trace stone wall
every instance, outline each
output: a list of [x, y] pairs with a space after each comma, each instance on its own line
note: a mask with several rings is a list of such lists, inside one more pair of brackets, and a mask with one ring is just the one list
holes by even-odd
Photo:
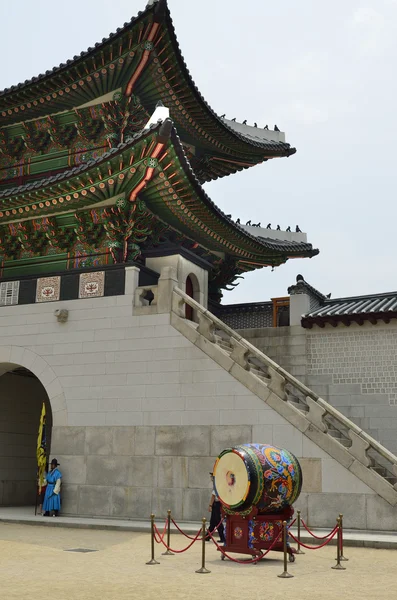
[[[346, 527], [393, 529], [394, 509], [350, 472], [334, 460], [171, 326], [169, 314], [132, 316], [133, 295], [6, 307], [0, 310], [0, 363], [20, 365], [30, 369], [43, 383], [51, 400], [54, 422], [52, 450], [60, 462], [64, 477], [63, 498], [63, 514], [145, 518], [152, 510], [162, 515], [170, 507], [179, 519], [198, 519], [205, 515], [209, 492], [209, 473], [218, 451], [234, 443], [255, 441], [275, 444], [289, 449], [302, 459], [305, 486], [299, 504], [310, 524], [332, 526], [338, 511], [346, 514]], [[283, 332], [293, 367], [294, 349], [305, 333]], [[59, 323], [53, 314], [57, 309], [69, 309], [69, 317], [67, 323]]]
[[395, 324], [386, 325], [366, 323], [361, 326], [352, 323], [348, 328], [342, 325], [335, 328], [328, 326], [322, 329], [315, 327], [307, 332], [307, 382], [309, 386], [341, 411], [393, 452], [397, 453], [397, 328]]
[[306, 330], [298, 326], [293, 327], [242, 329], [238, 331], [243, 337], [301, 381], [306, 382], [307, 359], [306, 338]]

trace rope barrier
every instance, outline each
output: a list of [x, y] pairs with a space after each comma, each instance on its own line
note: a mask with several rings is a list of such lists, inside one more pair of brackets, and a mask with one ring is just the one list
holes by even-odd
[[194, 537], [187, 534], [182, 530], [174, 520], [175, 519], [171, 519], [171, 520], [173, 524], [179, 532], [187, 538], [193, 540], [194, 538]]
[[219, 546], [218, 544], [210, 532], [208, 532], [211, 538], [219, 551], [227, 558], [233, 562], [240, 564], [254, 564], [258, 562], [268, 554], [272, 550], [276, 543], [282, 535], [282, 529], [278, 535], [267, 550], [267, 551], [257, 558], [250, 560], [241, 560], [235, 559], [225, 552], [222, 546]]
[[182, 553], [189, 549], [193, 544], [197, 541], [201, 534], [201, 527], [197, 534], [195, 538], [193, 538], [193, 541], [185, 548], [181, 550], [176, 550], [171, 548], [165, 543], [163, 538], [161, 538], [160, 534], [156, 525], [154, 523], [154, 529], [160, 537], [160, 541], [165, 547], [168, 550], [175, 553]]
[[319, 549], [327, 545], [334, 538], [338, 531], [339, 527], [337, 525], [332, 532], [332, 536], [327, 539], [324, 543], [318, 546], [309, 546], [300, 541], [290, 532], [289, 533], [289, 534], [294, 541], [298, 543], [305, 548], [308, 549], [312, 550]]
[[335, 529], [334, 528], [331, 532], [324, 536], [318, 536], [311, 531], [302, 518], [301, 521], [301, 522], [308, 533], [314, 538], [320, 540], [322, 540], [327, 538], [331, 535], [332, 535]]
[[[155, 531], [154, 534], [154, 538], [156, 542], [157, 543], [161, 543], [163, 540], [164, 539], [167, 528], [167, 522], [166, 520], [164, 527], [163, 533], [160, 536], [159, 530], [158, 530], [156, 525], [154, 524]], [[156, 530], [159, 535], [159, 539], [157, 539], [156, 534]]]
[[[175, 519], [171, 519], [171, 520], [173, 524], [179, 532], [187, 538], [192, 540], [195, 538], [185, 533], [178, 525], [174, 520]], [[213, 530], [213, 531], [217, 530], [220, 525], [222, 524], [223, 520], [222, 518], [221, 520], [218, 524]]]

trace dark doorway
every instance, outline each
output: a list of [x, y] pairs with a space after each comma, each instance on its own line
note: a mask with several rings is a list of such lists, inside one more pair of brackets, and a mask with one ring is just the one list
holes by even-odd
[[[194, 291], [192, 279], [189, 275], [186, 280], [186, 294], [192, 298], [194, 298]], [[185, 307], [185, 315], [186, 319], [193, 321], [193, 309], [190, 305], [186, 304]]]
[[50, 404], [44, 387], [34, 374], [24, 368], [13, 365], [2, 365], [3, 373], [0, 377], [0, 506], [23, 506], [34, 505], [36, 496], [37, 482], [37, 464], [36, 453], [38, 432], [43, 401], [46, 407], [46, 422], [47, 456], [50, 448], [51, 439], [52, 415]]

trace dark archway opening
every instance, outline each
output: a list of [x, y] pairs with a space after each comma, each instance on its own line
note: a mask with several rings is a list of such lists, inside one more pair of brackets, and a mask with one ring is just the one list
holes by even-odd
[[43, 401], [46, 407], [46, 426], [47, 458], [50, 452], [52, 421], [52, 411], [46, 390], [37, 377], [27, 369], [13, 365], [0, 365], [0, 506], [23, 506], [34, 505], [37, 491], [37, 466], [36, 451], [39, 425]]
[[[194, 298], [194, 289], [192, 280], [190, 276], [188, 276], [186, 280], [186, 294], [192, 298]], [[186, 304], [185, 307], [185, 315], [186, 319], [193, 321], [193, 309], [190, 305]]]

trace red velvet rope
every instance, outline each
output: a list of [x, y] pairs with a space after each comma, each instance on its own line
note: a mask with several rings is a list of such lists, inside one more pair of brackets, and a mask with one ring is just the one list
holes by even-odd
[[[169, 550], [174, 553], [182, 553], [189, 549], [198, 539], [200, 536], [202, 532], [202, 528], [201, 527], [196, 536], [190, 544], [185, 548], [181, 550], [177, 550], [173, 549], [167, 545], [161, 537], [160, 538], [160, 542], [164, 545], [167, 550]], [[158, 535], [160, 536], [159, 532], [156, 525], [154, 523], [154, 528]]]
[[[195, 539], [184, 532], [172, 518], [171, 519], [172, 523], [173, 523], [177, 530], [187, 538], [192, 540]], [[223, 520], [222, 518], [218, 525], [213, 529], [218, 529], [218, 528], [221, 524]]]
[[[160, 543], [164, 539], [167, 528], [167, 520], [165, 523], [163, 532], [161, 536], [155, 524], [154, 525], [155, 530], [154, 533], [154, 538], [156, 542], [156, 543]], [[157, 539], [156, 535], [156, 530], [159, 535], [159, 539]]]
[[295, 523], [297, 519], [296, 518], [292, 521], [293, 522], [287, 525], [288, 528], [292, 527]]
[[290, 531], [289, 534], [294, 541], [304, 547], [304, 548], [312, 550], [319, 549], [325, 546], [334, 538], [337, 533], [338, 529], [338, 526], [336, 526], [332, 533], [332, 536], [327, 539], [324, 543], [318, 546], [309, 546], [299, 541]]
[[328, 538], [329, 536], [333, 534], [334, 530], [334, 528], [331, 532], [324, 536], [318, 536], [311, 531], [306, 524], [302, 518], [301, 521], [301, 522], [306, 530], [310, 535], [316, 539], [321, 540]]
[[282, 535], [283, 531], [281, 530], [266, 552], [261, 555], [261, 556], [251, 560], [240, 560], [232, 558], [231, 556], [224, 551], [223, 547], [218, 545], [218, 544], [209, 531], [208, 533], [215, 544], [218, 550], [226, 557], [233, 562], [240, 564], [254, 564], [258, 562], [268, 554], [272, 550], [276, 543]]

